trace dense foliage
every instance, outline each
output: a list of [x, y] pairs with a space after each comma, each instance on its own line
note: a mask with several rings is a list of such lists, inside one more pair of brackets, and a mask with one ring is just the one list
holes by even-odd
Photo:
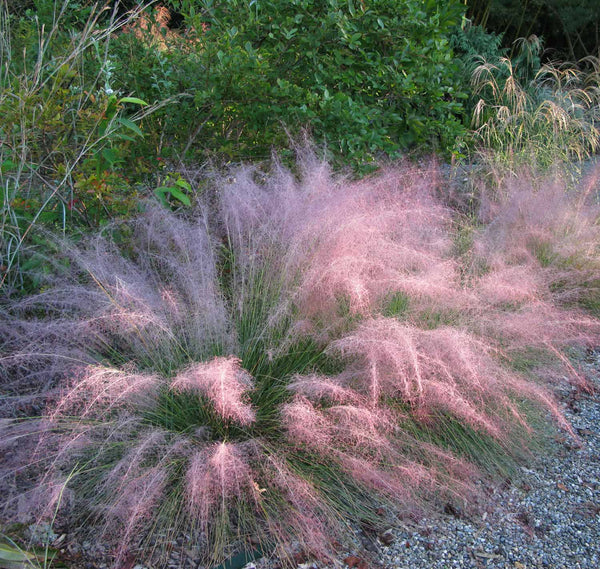
[[283, 159], [290, 157], [290, 141], [306, 132], [325, 150], [336, 166], [349, 165], [361, 176], [383, 161], [409, 153], [419, 156], [434, 153], [453, 160], [475, 157], [492, 148], [505, 162], [517, 155], [551, 164], [558, 149], [561, 158], [585, 158], [597, 151], [598, 61], [590, 57], [580, 64], [543, 66], [542, 41], [534, 36], [517, 44], [512, 55], [502, 45], [502, 38], [466, 21], [462, 1], [425, 0], [364, 2], [356, 0], [262, 0], [250, 1], [180, 0], [143, 4], [134, 0], [97, 5], [90, 1], [33, 0], [3, 4], [0, 13], [2, 68], [0, 75], [0, 159], [3, 199], [0, 215], [0, 280], [4, 291], [13, 292], [36, 289], [44, 264], [30, 257], [29, 248], [44, 249], [48, 243], [34, 230], [41, 226], [74, 235], [135, 212], [138, 198], [154, 194], [169, 207], [190, 206], [202, 183], [198, 173], [203, 167], [269, 159], [275, 149]]
[[178, 95], [177, 108], [169, 107], [157, 118], [172, 142], [172, 151], [184, 158], [218, 155], [233, 160], [268, 157], [273, 147], [286, 146], [288, 133], [296, 134], [300, 128], [309, 128], [316, 140], [324, 141], [335, 155], [361, 166], [384, 154], [392, 156], [415, 146], [454, 152], [465, 130], [461, 123], [463, 95], [448, 37], [460, 22], [462, 7], [459, 2], [379, 0], [367, 3], [349, 1], [277, 0], [215, 2], [211, 1], [171, 2], [184, 17], [188, 35], [173, 44], [173, 49], [159, 49], [132, 36], [121, 38], [115, 50], [115, 85], [151, 101]]
[[[534, 7], [550, 6], [564, 20], [566, 12], [557, 2], [472, 1], [467, 8], [461, 0], [214, 0], [124, 1], [10, 0], [0, 5], [0, 431], [1, 529], [23, 546], [49, 523], [77, 538], [105, 544], [105, 566], [161, 565], [177, 546], [198, 563], [220, 563], [237, 551], [253, 556], [271, 552], [293, 567], [310, 556], [329, 561], [342, 544], [351, 548], [356, 527], [372, 527], [440, 500], [467, 500], [477, 488], [472, 476], [506, 475], [532, 437], [532, 421], [550, 415], [572, 435], [547, 384], [568, 376], [575, 390], [591, 388], [568, 358], [599, 342], [600, 238], [597, 176], [580, 177], [582, 166], [599, 150], [600, 58], [550, 64], [537, 35], [510, 42]], [[586, 43], [589, 31], [577, 11], [565, 30], [571, 57]], [[466, 177], [423, 157], [432, 154], [455, 163], [469, 159]], [[10, 549], [30, 564], [48, 565], [49, 537], [45, 537], [45, 556]], [[325, 157], [297, 143], [307, 132]], [[495, 34], [480, 26], [496, 18], [507, 25]], [[26, 525], [13, 524], [16, 508]]]

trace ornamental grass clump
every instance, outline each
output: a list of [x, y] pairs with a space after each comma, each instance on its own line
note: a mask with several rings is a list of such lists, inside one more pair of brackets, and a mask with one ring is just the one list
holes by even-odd
[[587, 161], [597, 153], [600, 137], [598, 126], [598, 60], [592, 56], [575, 63], [549, 62], [540, 67], [542, 43], [538, 37], [531, 36], [514, 42], [518, 54], [512, 59], [503, 56], [495, 62], [488, 62], [481, 58], [472, 75], [472, 86], [475, 94], [480, 97], [473, 110], [472, 122], [474, 140], [484, 152], [486, 160], [496, 164], [521, 167], [534, 162], [548, 171], [556, 162]]
[[553, 173], [540, 175], [532, 168], [522, 168], [515, 174], [498, 175], [494, 191], [483, 190], [480, 216], [484, 227], [477, 237], [475, 245], [479, 258], [484, 259], [490, 274], [484, 279], [498, 283], [494, 275], [504, 275], [503, 279], [513, 281], [513, 292], [533, 298], [552, 298], [555, 304], [572, 307], [579, 306], [588, 309], [594, 315], [598, 314], [600, 274], [599, 254], [600, 250], [600, 210], [598, 198], [600, 170], [596, 165], [575, 184], [570, 182], [568, 172], [558, 170]]
[[[440, 181], [434, 169], [402, 164], [360, 182], [334, 175], [308, 151], [300, 158], [298, 178], [277, 164], [269, 174], [246, 166], [212, 179], [213, 191], [202, 196], [196, 210], [183, 217], [150, 204], [139, 219], [78, 247], [64, 247], [63, 275], [38, 295], [5, 308], [3, 358], [5, 405], [3, 468], [25, 486], [19, 515], [23, 520], [39, 519], [57, 505], [52, 491], [66, 481], [77, 507], [65, 512], [64, 524], [110, 546], [115, 565], [128, 556], [164, 559], [185, 535], [183, 548], [195, 548], [202, 563], [218, 564], [239, 550], [276, 554], [286, 563], [296, 562], [301, 554], [328, 560], [359, 524], [383, 524], [382, 512], [409, 512], [437, 500], [466, 499], [473, 491], [474, 468], [447, 428], [454, 423], [481, 446], [487, 441], [506, 452], [514, 435], [529, 430], [523, 399], [561, 416], [550, 394], [531, 378], [506, 365], [504, 350], [510, 339], [508, 321], [538, 299], [524, 295], [518, 307], [494, 305], [474, 274], [466, 285], [453, 251], [451, 212], [435, 198]], [[4, 515], [16, 515], [7, 502]]]
[[482, 188], [477, 230], [473, 239], [473, 252], [478, 270], [472, 272], [472, 287], [479, 300], [470, 307], [479, 306], [479, 324], [488, 328], [486, 334], [500, 339], [506, 352], [521, 352], [533, 348], [545, 350], [563, 365], [563, 370], [580, 386], [589, 390], [590, 386], [570, 365], [564, 353], [569, 346], [594, 344], [598, 328], [597, 316], [600, 303], [600, 274], [599, 270], [600, 236], [598, 196], [600, 170], [594, 166], [574, 184], [569, 172], [564, 169], [541, 173], [533, 167], [519, 169], [517, 173], [498, 173], [492, 187]]

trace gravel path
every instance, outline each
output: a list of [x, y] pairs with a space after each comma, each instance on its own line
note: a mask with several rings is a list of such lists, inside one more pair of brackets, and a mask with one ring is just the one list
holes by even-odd
[[[393, 542], [388, 546], [378, 545], [377, 560], [382, 566], [395, 569], [505, 568], [518, 569], [546, 568], [555, 569], [590, 569], [600, 567], [600, 380], [595, 380], [596, 394], [584, 395], [564, 386], [558, 393], [566, 415], [580, 438], [580, 446], [568, 440], [556, 441], [555, 452], [547, 456], [541, 456], [528, 468], [521, 468], [521, 476], [509, 489], [496, 490], [491, 497], [489, 508], [477, 519], [466, 519], [453, 515], [420, 520], [418, 524], [393, 530]], [[596, 355], [595, 361], [589, 363], [597, 374], [600, 367], [600, 356]]]

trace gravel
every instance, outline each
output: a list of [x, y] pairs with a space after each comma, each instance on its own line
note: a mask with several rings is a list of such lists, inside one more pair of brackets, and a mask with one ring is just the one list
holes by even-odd
[[368, 564], [397, 569], [504, 568], [519, 569], [545, 568], [554, 569], [594, 569], [600, 566], [600, 384], [597, 375], [600, 365], [600, 355], [587, 364], [596, 370], [595, 393], [587, 396], [566, 385], [557, 390], [565, 414], [579, 438], [579, 443], [568, 437], [557, 439], [547, 455], [536, 457], [535, 462], [522, 467], [517, 479], [508, 487], [494, 489], [486, 509], [481, 515], [465, 519], [456, 511], [393, 529], [393, 542], [388, 546], [378, 543], [376, 552]]

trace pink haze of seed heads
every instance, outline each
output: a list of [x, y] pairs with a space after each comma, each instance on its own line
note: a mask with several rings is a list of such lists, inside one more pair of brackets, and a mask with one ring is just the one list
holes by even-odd
[[114, 408], [132, 404], [138, 407], [145, 401], [151, 401], [160, 383], [159, 376], [100, 366], [88, 366], [77, 373], [71, 386], [65, 390], [53, 411], [53, 415], [57, 417], [61, 415], [76, 414], [81, 417], [94, 416], [97, 412], [106, 413]]
[[171, 385], [172, 389], [196, 391], [208, 397], [212, 402], [216, 410], [224, 420], [232, 420], [242, 425], [247, 425], [255, 422], [255, 412], [245, 400], [244, 394], [253, 387], [253, 378], [240, 365], [240, 358], [231, 357], [217, 357], [208, 362], [195, 364], [177, 375]]
[[[132, 226], [125, 253], [111, 240], [100, 236], [67, 253], [71, 262], [64, 278], [48, 285], [42, 294], [2, 307], [0, 379], [10, 395], [2, 405], [0, 493], [8, 491], [15, 472], [41, 470], [37, 487], [21, 505], [46, 516], [58, 503], [63, 475], [76, 465], [89, 464], [94, 477], [75, 499], [92, 531], [115, 546], [117, 560], [154, 530], [177, 537], [200, 528], [193, 538], [206, 541], [210, 561], [222, 562], [228, 546], [251, 537], [272, 545], [292, 565], [294, 547], [328, 560], [350, 514], [335, 505], [319, 469], [349, 483], [343, 487], [403, 508], [413, 508], [423, 494], [471, 495], [474, 469], [446, 450], [416, 438], [414, 424], [425, 431], [447, 416], [509, 447], [511, 433], [530, 429], [518, 402], [526, 397], [569, 429], [545, 383], [566, 375], [577, 387], [586, 388], [585, 376], [569, 362], [565, 349], [600, 342], [599, 321], [575, 306], [600, 282], [598, 210], [587, 202], [599, 184], [590, 178], [580, 190], [568, 193], [559, 178], [537, 183], [526, 176], [507, 180], [497, 193], [482, 195], [479, 226], [472, 228], [472, 246], [462, 258], [455, 253], [455, 214], [439, 199], [445, 184], [435, 168], [403, 163], [360, 181], [336, 175], [309, 151], [300, 155], [298, 178], [277, 163], [271, 173], [245, 166], [211, 181], [218, 190], [185, 217], [152, 205]], [[533, 347], [547, 356], [529, 375], [518, 373], [505, 362]], [[177, 406], [190, 400], [204, 412], [186, 414]], [[44, 416], [26, 423], [13, 418], [38, 413]], [[307, 344], [315, 347], [309, 363], [302, 358]], [[398, 297], [407, 301], [401, 311], [391, 306]]]
[[442, 299], [448, 304], [457, 296], [455, 264], [451, 258], [450, 213], [434, 196], [438, 181], [434, 168], [418, 169], [411, 166], [387, 170], [360, 183], [334, 177], [327, 166], [312, 157], [305, 157], [301, 164], [303, 175], [299, 183], [280, 167], [263, 185], [257, 184], [250, 169], [241, 169], [222, 189], [221, 205], [228, 233], [239, 247], [244, 247], [243, 264], [268, 258], [271, 266], [280, 268], [286, 291], [305, 317], [335, 322], [338, 316], [340, 298], [346, 299], [351, 312], [364, 314], [377, 309], [390, 292], [406, 291], [414, 297], [415, 302]]
[[232, 443], [221, 442], [213, 445], [199, 452], [190, 459], [186, 475], [187, 500], [192, 510], [197, 516], [202, 526], [207, 527], [216, 508], [223, 507], [230, 501], [249, 496], [257, 500], [254, 474], [240, 446]]
[[[564, 259], [570, 258], [591, 261], [593, 265], [597, 263], [598, 242], [600, 231], [597, 221], [600, 211], [598, 204], [594, 200], [594, 193], [598, 190], [600, 169], [596, 167], [574, 188], [568, 186], [567, 178], [558, 174], [540, 179], [531, 171], [519, 172], [517, 176], [507, 176], [501, 179], [499, 188], [493, 193], [486, 189], [482, 193], [481, 217], [486, 226], [477, 244], [493, 264], [499, 260], [511, 264], [540, 264], [539, 248], [543, 246], [552, 258], [556, 253]], [[541, 262], [553, 261], [549, 257]]]

